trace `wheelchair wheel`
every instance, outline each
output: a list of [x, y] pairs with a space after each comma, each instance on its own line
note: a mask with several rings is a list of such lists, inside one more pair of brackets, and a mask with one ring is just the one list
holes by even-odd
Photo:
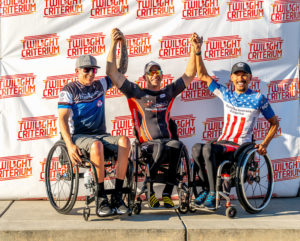
[[127, 198], [127, 204], [130, 210], [130, 215], [134, 209], [135, 205], [135, 200], [137, 189], [137, 177], [135, 174], [135, 168], [136, 162], [134, 158], [133, 160], [129, 160], [128, 165], [126, 176], [127, 181], [128, 193], [126, 194]]
[[190, 183], [191, 180], [190, 175], [191, 166], [189, 157], [188, 152], [185, 146], [183, 146], [181, 153], [181, 160], [179, 164], [179, 177], [178, 192], [179, 204], [178, 211], [183, 214], [188, 212], [189, 208], [190, 200], [190, 196], [192, 192], [192, 189]]
[[73, 166], [68, 154], [66, 146], [63, 141], [57, 141], [54, 145], [50, 150], [47, 158], [45, 170], [45, 181], [47, 193], [50, 202], [53, 207], [57, 212], [65, 214], [69, 213], [73, 207], [77, 198], [79, 177], [78, 174], [78, 165]]
[[263, 210], [268, 204], [271, 198], [273, 190], [274, 180], [274, 176], [271, 162], [268, 156], [260, 156], [256, 151], [256, 149], [250, 149], [239, 158], [237, 170], [236, 174], [237, 180], [237, 185], [236, 187], [238, 198], [243, 208], [249, 213], [257, 213]]

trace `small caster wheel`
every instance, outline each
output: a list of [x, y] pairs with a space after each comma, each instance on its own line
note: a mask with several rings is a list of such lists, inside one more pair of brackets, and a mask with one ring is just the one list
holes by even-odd
[[189, 212], [194, 213], [198, 210], [194, 207], [194, 206], [190, 204], [189, 207]]
[[178, 211], [182, 214], [186, 214], [188, 212], [189, 208], [188, 204], [186, 203], [180, 203], [182, 204], [178, 207]]
[[88, 206], [87, 208], [85, 207], [83, 211], [83, 216], [86, 222], [87, 221], [88, 221], [90, 214], [90, 209]]
[[236, 208], [232, 207], [228, 207], [227, 209], [226, 207], [226, 216], [229, 218], [234, 218], [235, 217], [237, 212]]
[[134, 206], [133, 210], [134, 214], [138, 215], [139, 213], [140, 215], [141, 209], [141, 204], [140, 203], [136, 203]]

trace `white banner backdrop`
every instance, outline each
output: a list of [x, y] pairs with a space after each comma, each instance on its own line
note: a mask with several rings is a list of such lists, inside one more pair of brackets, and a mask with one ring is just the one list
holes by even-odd
[[[110, 33], [113, 27], [119, 27], [127, 37], [129, 56], [128, 79], [143, 85], [142, 76], [145, 63], [153, 60], [160, 63], [165, 74], [164, 84], [170, 83], [184, 73], [190, 50], [189, 37], [194, 31], [204, 38], [202, 55], [209, 74], [213, 76], [221, 83], [233, 88], [230, 78], [230, 69], [235, 62], [244, 61], [250, 64], [253, 74], [251, 88], [266, 95], [280, 121], [280, 127], [268, 150], [273, 165], [275, 176], [274, 196], [296, 196], [298, 191], [300, 180], [300, 116], [299, 93], [299, 70], [297, 66], [300, 47], [300, 0], [255, 0], [251, 1], [237, 0], [111, 0], [1, 0], [0, 9], [1, 56], [0, 85], [0, 199], [46, 198], [44, 179], [45, 159], [50, 148], [59, 138], [57, 106], [57, 94], [64, 84], [77, 79], [74, 73], [76, 57], [82, 54], [93, 54], [102, 68], [97, 74], [104, 77], [106, 58], [110, 43]], [[222, 130], [223, 120], [223, 108], [219, 99], [213, 96], [199, 80], [195, 79], [193, 83], [175, 100], [171, 114], [178, 124], [180, 137], [190, 151], [193, 144], [197, 142], [204, 142], [217, 138]], [[126, 98], [114, 88], [107, 92], [106, 105], [106, 120], [108, 132], [114, 135], [126, 135], [133, 137], [131, 118]], [[255, 138], [259, 143], [265, 136], [269, 127], [261, 115], [255, 128]]]

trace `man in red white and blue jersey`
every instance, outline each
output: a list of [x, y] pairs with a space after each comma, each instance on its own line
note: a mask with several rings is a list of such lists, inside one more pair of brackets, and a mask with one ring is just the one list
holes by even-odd
[[205, 144], [198, 143], [193, 146], [192, 154], [193, 158], [200, 168], [199, 177], [202, 183], [203, 190], [195, 200], [196, 205], [203, 205], [210, 209], [215, 209], [216, 205], [216, 184], [217, 168], [222, 161], [231, 158], [235, 150], [242, 144], [248, 142], [252, 142], [253, 130], [257, 119], [260, 113], [267, 119], [270, 124], [270, 128], [265, 138], [261, 144], [254, 145], [259, 154], [264, 156], [267, 152], [267, 147], [277, 131], [279, 125], [278, 120], [265, 96], [248, 88], [249, 83], [252, 77], [252, 72], [250, 67], [247, 63], [239, 62], [233, 65], [230, 77], [235, 87], [234, 91], [229, 90], [228, 88], [218, 83], [209, 76], [202, 60], [201, 55], [196, 59], [197, 63], [197, 70], [198, 78], [206, 83], [210, 91], [214, 93], [223, 102], [224, 110], [224, 124], [222, 133], [216, 142]]

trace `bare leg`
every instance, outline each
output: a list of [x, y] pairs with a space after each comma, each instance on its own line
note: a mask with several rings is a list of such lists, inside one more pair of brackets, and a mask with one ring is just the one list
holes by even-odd
[[104, 181], [104, 150], [103, 145], [100, 141], [96, 141], [92, 144], [91, 148], [90, 157], [91, 161], [93, 164], [95, 166], [98, 178], [98, 183], [103, 183]]
[[128, 157], [130, 149], [130, 141], [128, 137], [124, 136], [121, 136], [118, 142], [118, 155], [116, 165], [116, 178], [122, 180], [126, 179], [125, 178], [126, 173], [128, 164]]

